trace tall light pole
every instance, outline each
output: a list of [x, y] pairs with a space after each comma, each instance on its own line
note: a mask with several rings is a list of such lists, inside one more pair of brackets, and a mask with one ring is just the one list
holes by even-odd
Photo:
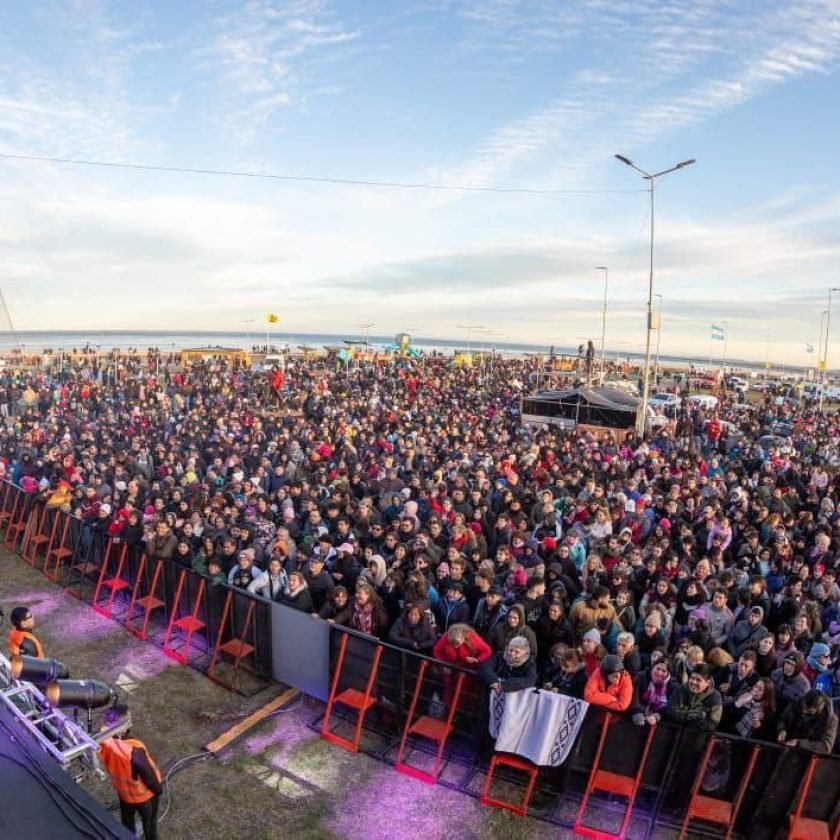
[[650, 262], [647, 307], [647, 318], [645, 360], [641, 411], [637, 420], [637, 431], [640, 437], [644, 435], [647, 413], [650, 385], [650, 365], [653, 289], [654, 267], [655, 196], [655, 184], [657, 179], [671, 173], [696, 163], [694, 159], [683, 161], [667, 169], [653, 173], [648, 172], [638, 167], [635, 163], [625, 156], [616, 154], [615, 158], [639, 172], [650, 184]]
[[467, 325], [457, 325], [458, 328], [467, 330], [467, 354], [471, 361], [471, 339], [473, 331], [481, 331], [485, 329], [485, 327], [480, 325], [469, 324]]
[[602, 326], [601, 339], [600, 356], [602, 376], [605, 362], [605, 340], [606, 326], [607, 304], [608, 282], [608, 266], [596, 266], [596, 271], [604, 271], [604, 294], [602, 314]]
[[657, 328], [657, 337], [655, 354], [654, 377], [658, 382], [659, 368], [659, 358], [662, 315], [662, 295], [657, 293], [653, 296], [659, 299]]
[[823, 339], [824, 321], [827, 314], [827, 310], [822, 310], [820, 316], [820, 324], [819, 341], [817, 347], [817, 374], [814, 379], [817, 380], [821, 374], [823, 346]]
[[824, 392], [827, 385], [828, 356], [829, 348], [830, 323], [832, 299], [832, 293], [840, 290], [838, 287], [831, 287], [828, 292], [828, 302], [826, 318], [825, 337], [825, 348], [823, 358], [822, 385], [820, 392], [819, 410], [822, 412]]
[[251, 318], [249, 319], [245, 319], [243, 323], [245, 324], [246, 328], [246, 344], [250, 347], [250, 327], [249, 325], [253, 323], [255, 319]]
[[770, 368], [770, 351], [771, 337], [770, 333], [766, 333], [766, 343], [765, 366], [765, 382], [768, 377], [768, 372]]

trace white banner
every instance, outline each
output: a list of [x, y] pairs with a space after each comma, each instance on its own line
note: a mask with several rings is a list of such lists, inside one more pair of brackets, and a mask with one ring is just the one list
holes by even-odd
[[490, 735], [496, 739], [495, 751], [518, 754], [540, 766], [559, 766], [565, 761], [579, 732], [589, 703], [564, 695], [542, 690], [527, 689], [516, 692], [490, 692]]

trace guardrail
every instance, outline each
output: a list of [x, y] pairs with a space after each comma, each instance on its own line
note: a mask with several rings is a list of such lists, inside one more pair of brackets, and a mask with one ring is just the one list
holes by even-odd
[[3, 544], [73, 596], [91, 605], [98, 613], [118, 623], [136, 636], [157, 644], [173, 659], [203, 672], [222, 685], [245, 694], [255, 693], [272, 678], [271, 601], [222, 583], [216, 583], [175, 561], [147, 555], [140, 547], [131, 546], [49, 503], [37, 494], [5, 481], [0, 483], [0, 529], [3, 533]]
[[[331, 625], [331, 702], [318, 725], [324, 735], [348, 748], [365, 752], [424, 779], [480, 796], [495, 746], [488, 730], [489, 690], [469, 671], [336, 625]], [[776, 837], [779, 827], [795, 817], [799, 796], [804, 792], [799, 820], [806, 815], [840, 831], [835, 811], [840, 795], [840, 758], [722, 733], [710, 735], [662, 721], [654, 729], [627, 835], [651, 838], [657, 825], [680, 831], [689, 816], [692, 836], [723, 837], [727, 827], [711, 830], [702, 827], [705, 799], [713, 800], [711, 811], [719, 816], [723, 807], [738, 802], [732, 831], [759, 840]], [[597, 769], [619, 776], [632, 777], [638, 769], [650, 728], [635, 725], [629, 717], [614, 716], [600, 756], [595, 762], [605, 713], [591, 706], [572, 752], [561, 768], [541, 767], [529, 815], [571, 830], [574, 826], [577, 810]], [[458, 675], [465, 679], [442, 750], [437, 730], [416, 725], [419, 718], [427, 715], [445, 724], [451, 712]], [[587, 814], [600, 810], [605, 825], [619, 825], [625, 804], [590, 798]], [[519, 777], [501, 768], [494, 777], [524, 785]], [[749, 769], [749, 777], [743, 790], [738, 789]], [[341, 703], [342, 692], [351, 702]]]

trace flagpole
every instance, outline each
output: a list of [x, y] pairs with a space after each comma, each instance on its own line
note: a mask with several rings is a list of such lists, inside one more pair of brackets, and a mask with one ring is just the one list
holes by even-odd
[[726, 373], [726, 365], [728, 354], [728, 321], [724, 321], [724, 346], [723, 361], [722, 368], [724, 377]]

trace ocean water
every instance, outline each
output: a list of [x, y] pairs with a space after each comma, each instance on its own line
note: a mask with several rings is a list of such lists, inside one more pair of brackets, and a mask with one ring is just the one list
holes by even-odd
[[[202, 331], [36, 331], [0, 332], [0, 353], [8, 352], [18, 346], [28, 353], [38, 353], [47, 348], [54, 350], [79, 349], [88, 345], [100, 351], [159, 348], [163, 353], [193, 347], [221, 346], [245, 348], [265, 343], [265, 331], [258, 329], [250, 332]], [[359, 334], [318, 334], [282, 332], [278, 330], [269, 332], [270, 342], [278, 348], [288, 344], [293, 350], [303, 344], [320, 349], [327, 345], [340, 344], [344, 341], [361, 341], [364, 337]], [[494, 348], [505, 355], [549, 353], [549, 346], [545, 344], [489, 343], [474, 335], [470, 347], [475, 352]], [[448, 355], [458, 350], [466, 350], [467, 344], [464, 339], [440, 339], [412, 336], [412, 345], [424, 351], [435, 351]], [[709, 358], [671, 356], [660, 354], [660, 364], [686, 366], [693, 364], [705, 367], [709, 365]], [[606, 357], [635, 363], [644, 360], [641, 352], [608, 352]], [[384, 347], [394, 343], [395, 335], [370, 335], [370, 343], [377, 347]], [[746, 370], [763, 370], [764, 366], [748, 361], [733, 359], [727, 364]], [[555, 353], [576, 356], [578, 345], [554, 345]], [[720, 358], [712, 360], [712, 368], [720, 364]]]

